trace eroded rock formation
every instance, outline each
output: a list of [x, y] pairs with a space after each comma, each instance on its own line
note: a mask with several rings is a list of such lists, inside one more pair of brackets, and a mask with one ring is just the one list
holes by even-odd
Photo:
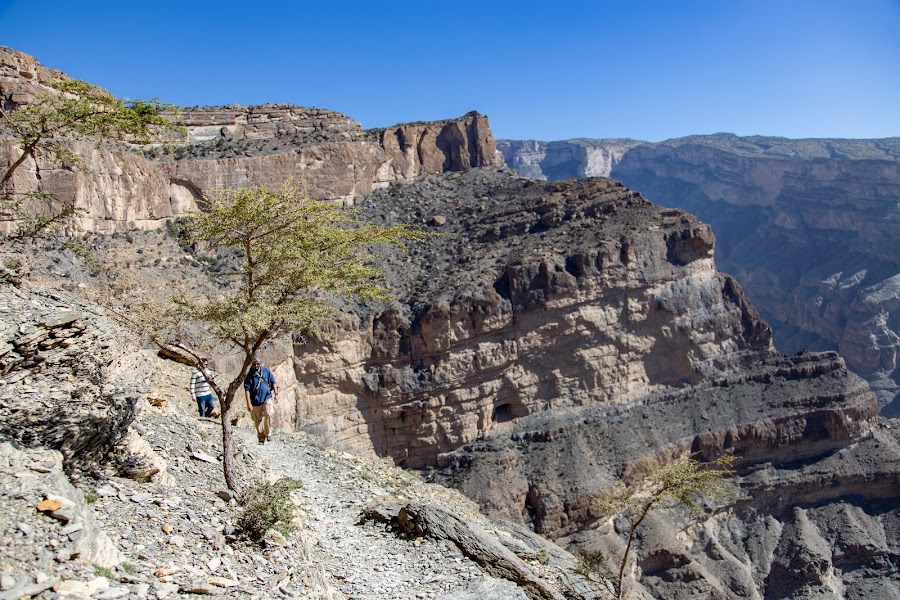
[[[897, 311], [900, 258], [896, 242], [900, 227], [900, 151], [896, 140], [798, 140], [722, 135], [696, 136], [654, 144], [642, 144], [627, 148], [605, 173], [663, 205], [688, 210], [710, 224], [718, 237], [717, 263], [720, 269], [734, 275], [774, 329], [776, 346], [787, 353], [805, 349], [838, 350], [853, 370], [867, 378], [875, 389], [886, 413], [896, 417], [900, 350], [900, 324]], [[587, 143], [611, 153], [622, 147], [605, 140], [575, 140], [544, 143], [498, 141], [508, 164], [529, 177], [555, 179], [590, 175], [591, 163], [583, 151]], [[552, 156], [571, 156], [570, 160], [553, 160]]]
[[[644, 461], [695, 451], [707, 459], [729, 451], [739, 455], [738, 498], [714, 508], [698, 523], [670, 516], [656, 516], [637, 547], [637, 574], [646, 597], [859, 597], [897, 590], [898, 448], [896, 432], [878, 418], [875, 395], [833, 352], [782, 356], [773, 347], [771, 333], [735, 280], [715, 269], [715, 239], [710, 228], [682, 210], [658, 207], [616, 181], [597, 178], [552, 183], [523, 179], [499, 164], [485, 118], [473, 113], [454, 121], [363, 131], [338, 114], [274, 105], [254, 108], [201, 109], [188, 115], [194, 142], [176, 154], [134, 159], [157, 171], [168, 189], [161, 204], [144, 204], [139, 217], [126, 218], [132, 201], [119, 199], [117, 187], [102, 188], [113, 229], [144, 226], [150, 206], [185, 207], [212, 188], [280, 183], [293, 174], [303, 175], [316, 195], [358, 205], [365, 219], [418, 224], [439, 234], [405, 251], [377, 251], [394, 301], [364, 306], [346, 303], [327, 340], [279, 340], [265, 350], [293, 404], [280, 407], [280, 424], [316, 433], [338, 448], [389, 458], [407, 467], [437, 467], [434, 477], [468, 492], [488, 515], [508, 519], [575, 547], [621, 549], [622, 535], [615, 522], [600, 522], [592, 502], [603, 489]], [[105, 263], [103, 275], [112, 279], [121, 264], [136, 286], [188, 280], [210, 289], [215, 257], [204, 257], [196, 247], [181, 247], [176, 258], [159, 255], [176, 241], [153, 245], [152, 233], [104, 240], [119, 263]], [[65, 357], [50, 321], [40, 314], [32, 331], [7, 331], [14, 368], [47, 368], [29, 356], [33, 342]], [[92, 279], [73, 267], [68, 272], [69, 286]]]
[[[364, 131], [358, 122], [332, 111], [277, 104], [254, 107], [235, 106], [190, 108], [181, 111], [187, 134], [186, 144], [172, 148], [151, 148], [140, 155], [135, 148], [69, 142], [69, 149], [82, 158], [81, 165], [60, 164], [40, 151], [20, 166], [6, 191], [20, 195], [37, 190], [53, 195], [62, 203], [76, 208], [78, 226], [85, 231], [123, 231], [163, 227], [168, 219], [196, 209], [196, 199], [222, 189], [266, 185], [277, 189], [290, 177], [303, 182], [311, 197], [353, 204], [366, 195], [393, 182], [409, 181], [423, 174], [459, 171], [474, 167], [503, 164], [486, 117], [475, 112], [445, 121], [406, 124]], [[6, 108], [24, 105], [37, 93], [54, 93], [46, 84], [67, 76], [42, 66], [31, 56], [0, 46], [0, 100]], [[21, 151], [7, 131], [0, 128], [0, 165], [11, 165]], [[0, 231], [7, 232], [12, 228], [9, 214], [0, 218]]]

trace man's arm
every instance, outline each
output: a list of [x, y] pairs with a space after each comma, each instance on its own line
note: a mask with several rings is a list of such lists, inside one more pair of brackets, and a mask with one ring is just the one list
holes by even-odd
[[189, 389], [191, 397], [196, 400], [195, 392], [197, 380], [197, 371], [194, 371], [191, 376], [190, 384]]

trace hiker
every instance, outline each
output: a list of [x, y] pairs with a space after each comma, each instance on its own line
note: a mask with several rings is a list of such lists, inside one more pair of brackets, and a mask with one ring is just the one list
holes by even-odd
[[200, 418], [207, 418], [212, 416], [214, 411], [214, 401], [209, 382], [212, 381], [212, 374], [208, 367], [208, 358], [200, 358], [198, 367], [193, 371], [190, 382], [190, 393], [192, 397], [197, 403]]
[[264, 366], [258, 356], [253, 356], [253, 361], [249, 371], [244, 381], [245, 396], [248, 410], [255, 425], [259, 444], [263, 444], [270, 439], [271, 418], [278, 395], [276, 382], [274, 376], [270, 370]]

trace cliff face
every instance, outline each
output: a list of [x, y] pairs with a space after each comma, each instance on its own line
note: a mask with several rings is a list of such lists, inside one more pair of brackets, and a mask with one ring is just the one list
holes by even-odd
[[806, 348], [837, 349], [852, 368], [873, 382], [889, 415], [899, 414], [895, 405], [900, 357], [900, 296], [898, 292], [900, 216], [896, 206], [900, 195], [900, 162], [886, 151], [873, 160], [868, 152], [848, 158], [811, 155], [790, 157], [738, 152], [706, 144], [688, 143], [637, 147], [618, 164], [612, 175], [666, 204], [693, 211], [713, 226], [722, 242], [718, 258], [720, 268], [735, 275], [774, 328], [778, 347], [790, 352]]
[[[803, 349], [838, 350], [852, 369], [871, 381], [887, 414], [897, 415], [897, 367], [900, 360], [897, 279], [900, 263], [895, 241], [900, 230], [897, 202], [900, 197], [900, 144], [895, 140], [788, 140], [781, 138], [743, 138], [718, 134], [629, 147], [606, 173], [661, 204], [691, 211], [713, 227], [719, 242], [716, 260], [719, 268], [734, 275], [774, 330], [776, 347], [788, 353]], [[524, 175], [553, 179], [586, 175], [590, 163], [582, 157], [561, 171], [535, 166], [533, 142], [499, 142], [508, 163]], [[575, 157], [585, 145], [584, 140], [547, 143], [540, 148], [562, 147]], [[621, 146], [612, 144], [610, 153]]]
[[715, 272], [712, 256], [714, 241], [709, 229], [682, 211], [663, 211], [610, 179], [539, 185], [504, 173], [480, 170], [441, 180], [431, 179], [370, 197], [361, 209], [376, 220], [390, 214], [441, 216], [448, 222], [439, 230], [446, 235], [417, 246], [411, 257], [395, 256], [386, 263], [392, 288], [402, 290], [396, 303], [378, 311], [349, 314], [331, 343], [303, 347], [297, 374], [308, 388], [301, 405], [301, 423], [313, 422], [328, 439], [354, 449], [388, 456], [414, 468], [444, 462], [443, 455], [519, 418], [545, 411], [592, 405], [627, 404], [662, 389], [685, 387], [771, 354], [770, 335], [733, 280]]
[[580, 139], [563, 141], [511, 140], [498, 140], [497, 147], [504, 157], [506, 163], [522, 175], [530, 178], [556, 180], [577, 177], [608, 177], [615, 166], [630, 149], [645, 142], [627, 139], [606, 139], [602, 140]]
[[[163, 226], [167, 220], [195, 209], [197, 199], [218, 189], [265, 185], [278, 188], [290, 176], [304, 181], [311, 196], [351, 205], [374, 190], [396, 182], [409, 181], [423, 174], [457, 171], [502, 163], [486, 117], [476, 113], [445, 121], [407, 124], [367, 131], [350, 118], [332, 111], [274, 104], [255, 107], [236, 106], [191, 108], [181, 111], [188, 134], [185, 145], [171, 149], [152, 148], [140, 156], [135, 148], [67, 142], [67, 147], [83, 159], [81, 165], [59, 164], [43, 153], [28, 158], [16, 172], [6, 191], [18, 195], [33, 191], [49, 192], [78, 211], [78, 225], [85, 231], [151, 229]], [[54, 93], [46, 84], [67, 76], [41, 66], [33, 57], [0, 46], [0, 99], [7, 108], [24, 105], [37, 93]], [[21, 152], [7, 130], [0, 129], [0, 165], [10, 165]], [[8, 232], [12, 227], [7, 215], [0, 222], [0, 231]]]
[[[646, 594], [657, 597], [823, 597], [876, 595], [897, 587], [900, 446], [895, 431], [878, 418], [874, 394], [833, 352], [784, 356], [774, 351], [771, 333], [735, 280], [715, 269], [716, 241], [709, 227], [681, 210], [656, 206], [614, 180], [596, 178], [549, 183], [523, 179], [499, 164], [486, 118], [473, 113], [457, 120], [365, 131], [338, 113], [274, 105], [188, 110], [191, 145], [144, 159], [110, 147], [96, 150], [97, 169], [79, 178], [38, 161], [15, 182], [17, 192], [58, 180], [54, 193], [89, 207], [85, 225], [108, 229], [144, 227], [193, 205], [194, 198], [222, 186], [279, 184], [292, 175], [303, 175], [314, 194], [357, 205], [366, 220], [415, 223], [438, 234], [404, 252], [378, 249], [377, 256], [396, 299], [386, 304], [344, 304], [327, 340], [278, 339], [263, 351], [284, 392], [277, 417], [281, 426], [317, 434], [338, 448], [389, 458], [407, 467], [436, 467], [433, 477], [467, 492], [487, 514], [520, 523], [579, 548], [621, 549], [623, 538], [615, 522], [600, 522], [592, 503], [602, 490], [644, 461], [696, 452], [706, 459], [730, 451], [739, 455], [738, 496], [685, 530], [679, 515], [656, 519], [638, 542], [636, 573]], [[175, 282], [188, 282], [196, 294], [216, 289], [214, 265], [227, 264], [227, 256], [205, 256], [156, 231], [88, 239], [107, 254], [95, 273], [43, 248], [32, 259], [73, 289], [105, 281], [112, 292], [173, 289]], [[8, 358], [66, 355], [43, 314], [35, 338], [13, 326], [8, 333]], [[762, 202], [775, 188], [772, 175], [743, 210], [774, 213], [784, 188], [768, 206]], [[215, 354], [214, 366], [231, 374], [232, 357]], [[873, 298], [889, 298], [893, 288], [885, 277]], [[814, 203], [797, 192], [793, 202], [811, 214]], [[98, 190], [96, 206], [85, 199], [86, 189]], [[737, 166], [718, 186], [743, 176]], [[857, 225], [881, 202], [874, 200]]]

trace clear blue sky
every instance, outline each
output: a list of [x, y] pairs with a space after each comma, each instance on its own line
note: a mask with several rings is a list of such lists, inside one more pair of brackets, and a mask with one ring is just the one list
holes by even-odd
[[794, 137], [900, 137], [900, 0], [478, 0], [341, 0], [246, 2], [191, 0], [116, 1], [0, 0], [0, 44], [35, 55], [42, 63], [131, 99], [156, 98], [183, 106], [281, 102], [340, 111], [370, 127], [454, 117], [473, 109], [488, 115], [497, 138], [549, 140], [579, 137], [628, 137], [653, 141], [693, 134], [726, 132]]

